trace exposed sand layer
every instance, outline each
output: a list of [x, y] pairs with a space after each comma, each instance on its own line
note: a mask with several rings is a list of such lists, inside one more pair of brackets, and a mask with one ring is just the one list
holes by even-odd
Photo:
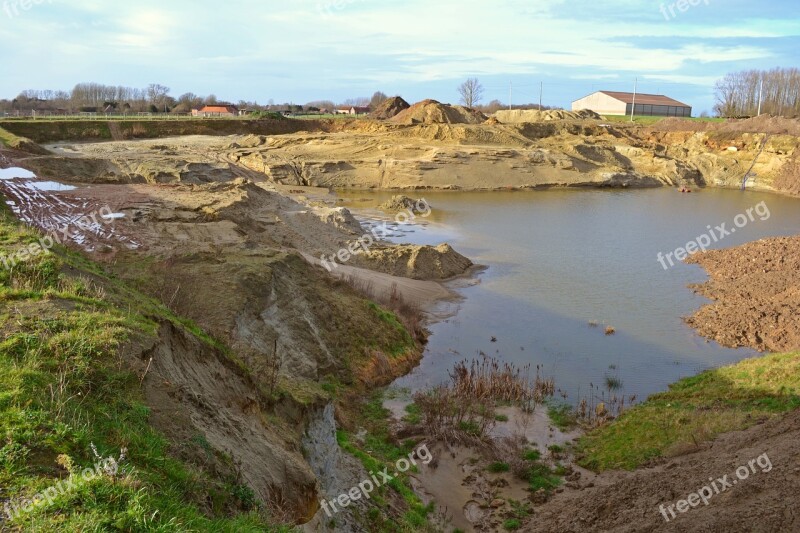
[[98, 183], [204, 183], [241, 177], [281, 185], [376, 189], [502, 190], [559, 187], [740, 187], [749, 170], [747, 188], [800, 195], [800, 167], [798, 163], [800, 138], [790, 134], [752, 133], [745, 131], [768, 123], [747, 126], [746, 121], [710, 126], [706, 122], [663, 121], [650, 128], [620, 124], [605, 124], [595, 119], [558, 119], [558, 111], [541, 112], [557, 119], [515, 124], [467, 124], [473, 112], [424, 101], [403, 113], [433, 108], [431, 121], [408, 125], [374, 121], [341, 121], [324, 127], [309, 122], [309, 132], [219, 137], [197, 136], [88, 144], [61, 144], [48, 146], [56, 155], [28, 155], [20, 160], [43, 177]]
[[493, 115], [500, 123], [509, 124], [545, 122], [557, 120], [602, 120], [601, 116], [594, 112], [589, 110], [581, 110], [576, 112], [572, 112], [561, 110], [500, 110]]
[[800, 349], [800, 241], [800, 237], [765, 239], [729, 249], [710, 251], [692, 256], [688, 262], [701, 265], [709, 274], [710, 281], [694, 287], [697, 292], [716, 302], [703, 307], [686, 321], [701, 334], [725, 346], [734, 347], [748, 346], [763, 351], [786, 352]]

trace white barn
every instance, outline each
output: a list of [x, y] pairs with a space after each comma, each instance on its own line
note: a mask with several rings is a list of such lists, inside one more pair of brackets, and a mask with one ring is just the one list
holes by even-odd
[[630, 115], [635, 100], [635, 106], [634, 115], [643, 116], [691, 117], [693, 107], [663, 95], [641, 94], [628, 93], [624, 92], [598, 91], [573, 102], [572, 107], [573, 111], [588, 109], [602, 115]]

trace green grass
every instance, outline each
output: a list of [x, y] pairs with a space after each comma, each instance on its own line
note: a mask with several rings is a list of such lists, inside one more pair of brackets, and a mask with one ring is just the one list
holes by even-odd
[[578, 443], [579, 463], [598, 472], [609, 469], [634, 469], [653, 459], [682, 453], [725, 432], [744, 429], [762, 420], [800, 407], [800, 353], [769, 355], [743, 361], [737, 364], [706, 372], [677, 382], [666, 392], [654, 395], [645, 402], [627, 411], [619, 419], [584, 436]]
[[419, 407], [416, 403], [412, 403], [404, 407], [407, 415], [403, 417], [403, 421], [409, 424], [415, 425], [421, 423], [421, 412]]
[[577, 420], [574, 409], [568, 404], [558, 404], [554, 402], [548, 402], [548, 416], [553, 425], [562, 431], [567, 431], [576, 427], [577, 425]]
[[487, 470], [492, 473], [502, 473], [510, 471], [510, 465], [505, 462], [494, 462], [488, 465]]
[[0, 146], [8, 147], [12, 145], [16, 137], [12, 134], [0, 127]]
[[503, 522], [503, 528], [508, 531], [515, 531], [521, 528], [521, 523], [519, 519], [513, 518], [512, 519], [508, 519]]
[[[373, 392], [368, 400], [354, 410], [358, 426], [367, 429], [363, 442], [359, 442], [346, 431], [340, 429], [337, 433], [337, 439], [343, 450], [359, 459], [368, 472], [378, 472], [387, 469], [388, 473], [394, 474], [397, 460], [408, 457], [418, 444], [413, 441], [393, 442], [388, 422], [391, 413], [383, 407], [384, 390]], [[371, 501], [381, 507], [386, 507], [391, 496], [390, 490], [403, 500], [406, 509], [397, 523], [385, 517], [385, 513], [377, 514], [371, 524], [371, 531], [382, 532], [409, 531], [425, 531], [428, 526], [428, 515], [433, 511], [433, 504], [425, 506], [411, 488], [407, 475], [400, 474], [371, 494]], [[411, 467], [412, 472], [418, 467]]]
[[541, 452], [538, 452], [540, 451], [533, 449], [535, 450], [527, 450], [523, 455], [523, 459], [527, 460], [528, 461], [538, 461], [541, 457]]
[[369, 309], [382, 321], [390, 326], [400, 334], [401, 338], [399, 342], [389, 348], [389, 356], [398, 357], [416, 348], [416, 343], [409, 332], [394, 313], [383, 308], [375, 302], [368, 302]]
[[544, 464], [539, 462], [534, 462], [529, 468], [526, 476], [532, 491], [535, 492], [542, 489], [548, 492], [557, 487], [561, 484], [561, 478], [551, 468]]
[[[119, 356], [120, 348], [130, 342], [151, 338], [157, 331], [157, 320], [169, 320], [168, 311], [149, 299], [107, 277], [99, 267], [76, 254], [56, 246], [53, 254], [42, 254], [8, 270], [0, 266], [0, 430], [0, 481], [4, 500], [19, 501], [55, 486], [58, 481], [98, 463], [90, 448], [94, 443], [103, 457], [118, 456], [123, 446], [129, 453], [118, 476], [102, 475], [71, 489], [17, 517], [8, 527], [29, 531], [287, 531], [286, 527], [272, 526], [264, 512], [258, 506], [252, 492], [232, 478], [211, 478], [204, 471], [176, 459], [168, 452], [174, 445], [151, 426], [138, 375], [128, 369]], [[0, 201], [0, 255], [9, 255], [41, 237], [34, 231], [18, 223]]]

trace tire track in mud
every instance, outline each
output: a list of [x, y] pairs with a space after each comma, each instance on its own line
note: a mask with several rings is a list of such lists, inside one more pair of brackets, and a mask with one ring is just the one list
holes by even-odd
[[44, 233], [57, 236], [61, 242], [67, 240], [89, 252], [96, 250], [101, 245], [121, 244], [130, 249], [138, 248], [140, 244], [136, 240], [119, 232], [114, 226], [114, 220], [125, 215], [113, 212], [110, 207], [88, 199], [52, 191], [47, 189], [64, 187], [63, 191], [72, 190], [58, 183], [28, 179], [14, 178], [0, 180], [0, 189], [13, 213], [23, 222], [40, 230]]

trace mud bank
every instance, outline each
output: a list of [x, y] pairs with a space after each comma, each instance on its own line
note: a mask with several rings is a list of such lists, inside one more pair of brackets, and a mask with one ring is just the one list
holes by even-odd
[[763, 351], [783, 352], [800, 349], [800, 324], [797, 319], [800, 314], [800, 237], [786, 237], [761, 240], [734, 248], [707, 252], [691, 257], [688, 262], [701, 265], [709, 273], [710, 281], [693, 287], [695, 291], [716, 302], [703, 307], [685, 320], [702, 335], [725, 346], [734, 347], [748, 346]]

